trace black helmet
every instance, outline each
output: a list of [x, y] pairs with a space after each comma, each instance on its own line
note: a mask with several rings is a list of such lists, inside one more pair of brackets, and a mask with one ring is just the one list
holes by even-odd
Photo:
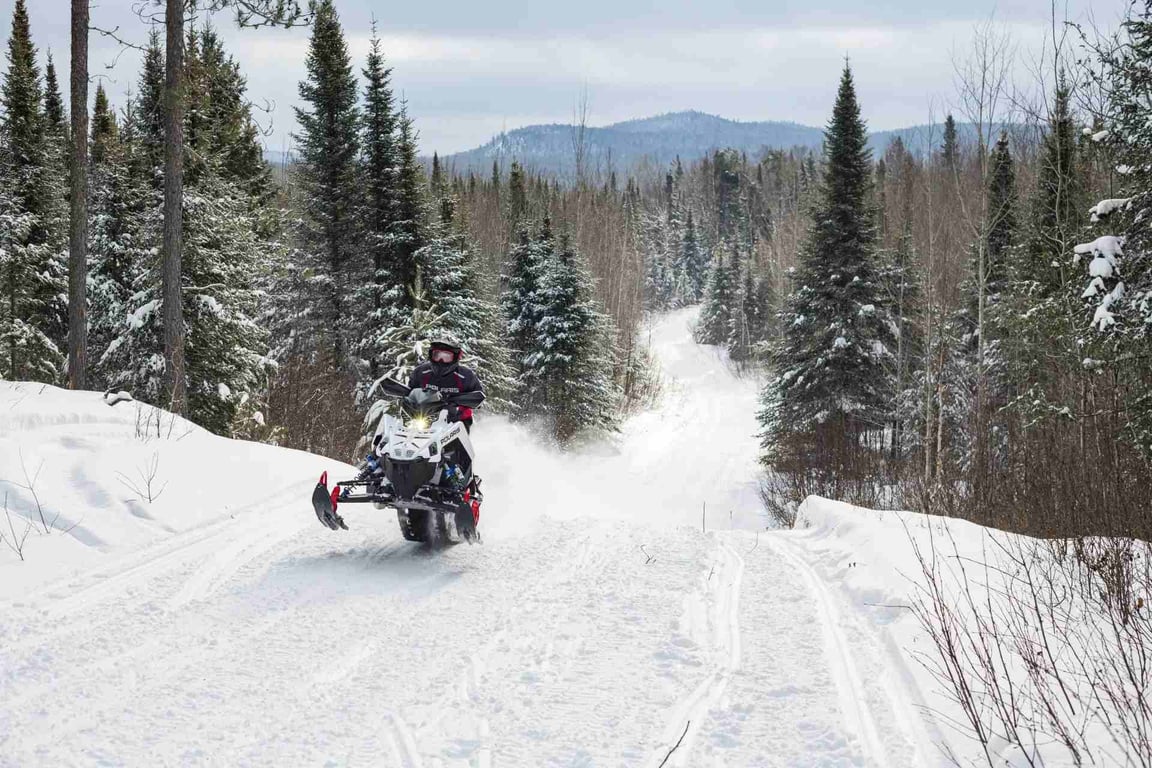
[[[428, 358], [433, 364], [439, 366], [450, 366], [459, 363], [464, 349], [455, 339], [445, 336], [438, 336], [430, 340]], [[449, 360], [444, 353], [448, 353], [451, 356]]]

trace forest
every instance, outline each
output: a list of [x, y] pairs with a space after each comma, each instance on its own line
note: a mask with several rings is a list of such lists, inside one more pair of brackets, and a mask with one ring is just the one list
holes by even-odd
[[[417, 126], [391, 85], [391, 67], [378, 37], [364, 61], [352, 59], [336, 4], [206, 2], [147, 36], [137, 82], [118, 105], [97, 80], [92, 110], [66, 114], [57, 64], [37, 49], [24, 0], [16, 0], [0, 100], [0, 377], [117, 391], [173, 409], [216, 433], [353, 458], [379, 381], [408, 371], [434, 335], [458, 338], [484, 380], [493, 409], [542, 423], [561, 447], [612, 431], [625, 415], [660, 391], [659, 365], [643, 342], [647, 316], [700, 303], [697, 341], [724, 348], [743, 375], [763, 383], [759, 421], [764, 502], [779, 522], [791, 524], [797, 503], [811, 492], [873, 506], [903, 506], [1045, 536], [1118, 533], [1152, 536], [1144, 500], [1152, 496], [1152, 395], [1148, 394], [1152, 269], [1144, 252], [1146, 188], [1152, 144], [1144, 103], [1152, 70], [1152, 17], [1139, 3], [1116, 31], [1085, 29], [1054, 19], [1046, 49], [1022, 52], [994, 21], [977, 27], [956, 58], [957, 92], [926, 119], [921, 151], [897, 137], [874, 156], [850, 64], [845, 64], [821, 149], [714, 150], [704, 157], [615, 168], [589, 161], [585, 122], [571, 127], [572, 173], [554, 177], [509, 159], [483, 174], [419, 155]], [[299, 85], [295, 160], [284, 168], [269, 166], [244, 75], [216, 24], [308, 26], [307, 77]], [[1035, 82], [1015, 82], [1014, 56], [1034, 57]]]

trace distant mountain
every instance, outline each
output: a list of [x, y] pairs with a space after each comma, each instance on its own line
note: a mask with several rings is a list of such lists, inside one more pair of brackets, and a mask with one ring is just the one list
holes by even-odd
[[[732, 148], [755, 155], [765, 149], [821, 148], [824, 129], [784, 121], [742, 122], [694, 111], [683, 111], [623, 122], [601, 127], [588, 127], [585, 132], [586, 162], [588, 169], [629, 169], [644, 161], [662, 168], [679, 156], [684, 161], [696, 160], [719, 148]], [[487, 173], [495, 160], [506, 168], [514, 159], [530, 169], [570, 176], [574, 173], [574, 126], [562, 124], [529, 126], [502, 133], [480, 147], [443, 157], [447, 165], [459, 172], [470, 170]], [[869, 142], [877, 156], [898, 135], [913, 152], [922, 152], [928, 147], [930, 134], [938, 144], [942, 131], [940, 127], [917, 126], [871, 134]], [[960, 125], [960, 134], [972, 133], [972, 126]]]

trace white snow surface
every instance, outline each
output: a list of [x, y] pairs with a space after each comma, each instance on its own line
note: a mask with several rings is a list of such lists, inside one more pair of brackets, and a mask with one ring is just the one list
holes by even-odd
[[939, 744], [959, 738], [935, 725], [929, 711], [955, 715], [912, 657], [928, 650], [910, 612], [897, 606], [908, 602], [906, 517], [811, 499], [802, 507], [803, 530], [766, 531], [757, 492], [755, 413], [760, 381], [735, 377], [721, 352], [692, 343], [690, 310], [662, 316], [651, 330], [650, 343], [667, 381], [661, 406], [630, 418], [617, 439], [565, 457], [537, 442], [525, 427], [492, 417], [478, 419], [474, 432], [486, 496], [481, 522], [485, 544], [432, 550], [401, 540], [393, 513], [351, 505], [342, 511], [351, 530], [331, 533], [316, 522], [308, 498], [321, 470], [341, 478], [353, 468], [305, 453], [221, 438], [136, 402], [107, 406], [99, 393], [70, 392], [34, 384], [0, 383], [0, 476], [17, 532], [40, 503], [53, 532], [28, 536], [22, 562], [0, 545], [0, 766], [66, 765], [641, 766], [948, 766]]

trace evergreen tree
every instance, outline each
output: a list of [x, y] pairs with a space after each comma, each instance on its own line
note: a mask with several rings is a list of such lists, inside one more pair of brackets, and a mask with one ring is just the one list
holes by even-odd
[[731, 358], [736, 361], [743, 362], [757, 359], [763, 354], [771, 332], [771, 294], [770, 283], [766, 276], [758, 278], [750, 260], [745, 265], [739, 293], [739, 307], [731, 319], [731, 329], [728, 346]]
[[299, 84], [299, 95], [305, 106], [294, 109], [301, 131], [297, 138], [300, 159], [298, 169], [303, 195], [302, 225], [298, 234], [299, 245], [298, 266], [308, 271], [307, 294], [296, 298], [308, 307], [306, 319], [311, 328], [310, 340], [333, 373], [354, 374], [349, 339], [353, 324], [361, 322], [349, 304], [349, 288], [360, 284], [365, 272], [357, 262], [360, 254], [360, 238], [356, 230], [356, 211], [362, 196], [357, 169], [360, 119], [357, 107], [357, 89], [345, 38], [332, 0], [321, 0], [316, 9], [306, 64], [307, 79]]
[[[120, 145], [125, 153], [122, 195], [114, 192], [114, 165], [105, 162], [99, 173], [109, 172], [106, 179], [93, 180], [94, 207], [89, 225], [91, 274], [101, 282], [93, 287], [93, 300], [105, 301], [116, 295], [121, 280], [131, 280], [126, 306], [93, 303], [92, 310], [105, 316], [92, 322], [101, 326], [95, 341], [90, 337], [97, 378], [106, 385], [129, 389], [139, 400], [162, 403], [163, 339], [159, 312], [161, 279], [158, 248], [162, 230], [162, 195], [164, 154], [163, 99], [164, 77], [163, 54], [157, 33], [151, 34], [139, 79], [139, 100], [128, 102], [120, 132]], [[121, 265], [108, 260], [122, 247]], [[105, 210], [116, 211], [117, 220], [103, 218]]]
[[954, 174], [958, 169], [959, 150], [958, 137], [955, 120], [950, 112], [946, 117], [944, 125], [941, 152], [941, 157], [945, 168], [949, 174]]
[[46, 231], [46, 243], [50, 252], [50, 281], [62, 287], [62, 293], [52, 299], [53, 311], [50, 334], [60, 350], [66, 350], [68, 333], [67, 304], [68, 249], [70, 206], [70, 127], [64, 111], [63, 102], [51, 54], [49, 54], [45, 70], [44, 93], [44, 130], [46, 202], [47, 207], [43, 215]]
[[[1123, 404], [1122, 439], [1137, 445], [1146, 457], [1152, 456], [1152, 393], [1146, 383], [1152, 379], [1152, 357], [1148, 353], [1152, 330], [1152, 239], [1148, 223], [1152, 218], [1152, 130], [1145, 96], [1152, 82], [1152, 13], [1136, 4], [1124, 23], [1124, 44], [1102, 54], [1110, 94], [1104, 148], [1113, 154], [1113, 162], [1126, 170], [1120, 198], [1093, 207], [1093, 221], [1103, 222], [1100, 239], [1076, 246], [1076, 279], [1071, 287], [1076, 303], [1081, 305], [1081, 319], [1088, 319], [1094, 330], [1086, 335], [1084, 352], [1094, 361], [1093, 367], [1113, 383], [1109, 398]], [[1108, 235], [1124, 237], [1122, 243]]]
[[522, 226], [509, 255], [509, 272], [505, 281], [507, 288], [502, 297], [503, 314], [508, 323], [507, 335], [511, 349], [513, 367], [516, 373], [519, 390], [515, 400], [525, 413], [533, 412], [542, 404], [544, 394], [538, 385], [536, 361], [537, 343], [542, 316], [544, 279], [555, 256], [554, 242], [549, 219], [545, 218], [538, 233], [532, 233], [526, 226]]
[[381, 375], [393, 352], [384, 341], [394, 327], [407, 321], [401, 308], [406, 304], [408, 287], [400, 281], [393, 227], [398, 215], [397, 182], [399, 163], [397, 140], [398, 120], [390, 81], [391, 69], [386, 67], [379, 39], [374, 26], [371, 47], [363, 74], [365, 81], [361, 142], [363, 150], [362, 187], [364, 192], [360, 226], [364, 239], [365, 257], [371, 262], [372, 276], [366, 287], [368, 294], [363, 303], [368, 308], [357, 352], [369, 362], [368, 378], [373, 382]]
[[719, 250], [713, 255], [711, 270], [698, 325], [695, 332], [696, 340], [703, 344], [728, 346], [731, 336], [734, 315], [738, 312], [739, 278], [737, 261], [732, 253]]
[[132, 130], [126, 130], [128, 137], [122, 140], [118, 124], [102, 85], [97, 85], [91, 124], [90, 157], [89, 250], [89, 290], [90, 318], [88, 339], [92, 363], [91, 380], [96, 387], [109, 387], [127, 367], [122, 355], [117, 354], [125, 331], [125, 319], [132, 310], [132, 298], [143, 256], [139, 229], [141, 212], [137, 196], [146, 195], [146, 189], [133, 189], [128, 158], [133, 148], [131, 144]]
[[703, 298], [708, 274], [708, 264], [707, 255], [699, 243], [695, 224], [691, 210], [689, 210], [683, 232], [681, 243], [680, 262], [684, 283], [685, 301], [689, 304], [699, 303]]
[[545, 394], [544, 410], [553, 421], [556, 438], [563, 446], [583, 431], [613, 430], [617, 422], [616, 410], [617, 392], [612, 380], [613, 358], [611, 351], [612, 328], [610, 319], [596, 307], [591, 279], [567, 237], [561, 241], [558, 254], [550, 263], [540, 287], [540, 315], [532, 360], [535, 380], [541, 384]]
[[[265, 259], [275, 254], [263, 213], [267, 172], [260, 154], [245, 93], [246, 82], [212, 30], [190, 31], [185, 62], [185, 177], [182, 293], [188, 416], [216, 433], [233, 434], [239, 412], [264, 392], [267, 333], [259, 322], [257, 276], [267, 271]], [[101, 358], [101, 367], [112, 369], [111, 382], [132, 387], [137, 397], [154, 402], [163, 402], [162, 338], [158, 311], [161, 301], [155, 243], [159, 240], [160, 218], [150, 200], [159, 202], [159, 185], [150, 185], [143, 179], [122, 180], [118, 172], [138, 165], [147, 168], [150, 151], [149, 122], [144, 121], [139, 148], [130, 147], [129, 158], [138, 152], [145, 157], [107, 169], [103, 205], [120, 211], [117, 221], [93, 222], [93, 230], [102, 238], [93, 247], [102, 259], [92, 271], [99, 276], [104, 299], [114, 312], [127, 274], [138, 282], [129, 300], [128, 325], [120, 339], [114, 338]], [[138, 243], [145, 238], [152, 247], [142, 254]], [[153, 168], [150, 175], [163, 178], [161, 168]], [[146, 65], [143, 78], [155, 76]], [[107, 122], [97, 115], [97, 127]], [[94, 147], [94, 156], [105, 151]]]
[[[510, 172], [508, 185], [509, 189], [508, 195], [509, 205], [508, 219], [514, 232], [517, 231], [521, 223], [527, 215], [527, 195], [525, 181], [525, 175], [522, 168], [518, 162], [513, 161]], [[498, 169], [494, 165], [494, 185], [499, 183]]]
[[417, 254], [429, 300], [440, 311], [440, 318], [429, 330], [429, 334], [456, 339], [467, 352], [467, 360], [483, 381], [487, 397], [486, 405], [497, 410], [509, 410], [516, 385], [497, 304], [484, 297], [494, 295], [486, 283], [455, 219], [456, 200], [444, 196], [440, 201], [440, 220], [430, 227], [432, 239]]
[[1057, 85], [1049, 127], [1041, 146], [1035, 190], [1030, 200], [1028, 220], [1021, 237], [1022, 242], [1013, 263], [1003, 316], [1007, 325], [1004, 342], [1011, 368], [1005, 372], [1014, 388], [1026, 395], [1018, 398], [1016, 404], [1034, 417], [1043, 414], [1058, 415], [1067, 398], [1059, 392], [1062, 372], [1072, 375], [1081, 369], [1082, 351], [1079, 346], [1079, 289], [1069, 257], [1083, 231], [1082, 212], [1088, 208], [1079, 177], [1076, 126], [1070, 110], [1069, 92], [1062, 77]]
[[158, 30], [152, 29], [144, 55], [139, 83], [136, 111], [141, 150], [137, 159], [141, 166], [148, 174], [153, 185], [159, 190], [162, 184], [164, 129], [164, 54]]
[[69, 122], [65, 112], [62, 95], [60, 89], [55, 66], [50, 53], [46, 61], [44, 87], [44, 110], [46, 129], [51, 137], [66, 147], [69, 142]]
[[852, 459], [860, 448], [860, 435], [880, 429], [890, 405], [887, 366], [893, 341], [874, 266], [874, 216], [868, 205], [871, 194], [871, 156], [850, 70], [846, 65], [826, 136], [824, 177], [808, 237], [801, 252], [799, 270], [783, 318], [783, 340], [776, 357], [778, 374], [770, 386], [762, 421], [774, 451], [764, 458], [770, 465], [787, 466], [791, 460], [807, 461], [835, 458], [834, 464]]
[[28, 379], [49, 382], [57, 380], [63, 366], [64, 310], [60, 297], [64, 294], [62, 243], [53, 234], [56, 223], [50, 218], [58, 203], [53, 197], [59, 193], [53, 183], [42, 96], [42, 84], [31, 37], [25, 0], [16, 0], [7, 52], [8, 69], [0, 93], [3, 121], [0, 125], [0, 296], [0, 377], [12, 380]]
[[[418, 157], [417, 138], [412, 120], [407, 114], [406, 107], [402, 105], [399, 118], [397, 146], [398, 156], [396, 216], [391, 227], [391, 239], [395, 249], [394, 278], [400, 285], [408, 287], [414, 284], [418, 261], [416, 254], [426, 243], [427, 202], [425, 192], [425, 180], [423, 166]], [[405, 302], [405, 309], [411, 306], [410, 302]]]

